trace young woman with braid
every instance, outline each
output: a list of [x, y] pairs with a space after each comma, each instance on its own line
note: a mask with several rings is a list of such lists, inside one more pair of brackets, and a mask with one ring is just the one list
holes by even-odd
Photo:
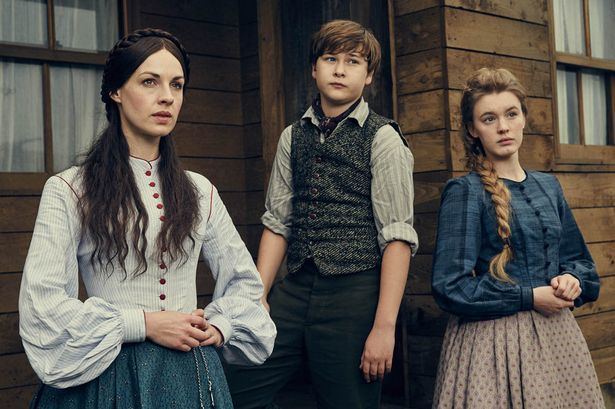
[[[20, 332], [28, 359], [43, 384], [30, 407], [37, 408], [79, 409], [144, 408], [232, 408], [231, 400], [215, 346], [229, 362], [247, 364], [262, 363], [272, 352], [276, 329], [260, 301], [263, 290], [261, 279], [214, 186], [204, 176], [183, 170], [175, 152], [172, 133], [180, 112], [189, 75], [189, 59], [176, 37], [159, 29], [139, 30], [118, 41], [107, 57], [101, 88], [108, 124], [81, 164], [50, 178], [43, 189], [36, 225], [24, 269], [20, 295]], [[195, 279], [199, 255], [207, 261], [216, 282], [212, 303], [198, 310]], [[78, 275], [82, 278], [89, 297], [83, 302], [78, 299]]]
[[440, 307], [452, 315], [445, 334], [438, 372], [433, 407], [439, 409], [475, 409], [604, 408], [603, 402], [588, 347], [570, 309], [598, 298], [599, 281], [594, 264], [556, 178], [547, 174], [524, 170], [518, 159], [527, 115], [526, 94], [516, 78], [507, 70], [482, 68], [470, 77], [464, 90], [461, 105], [466, 161], [470, 174], [447, 182], [442, 195], [432, 279], [433, 294]]

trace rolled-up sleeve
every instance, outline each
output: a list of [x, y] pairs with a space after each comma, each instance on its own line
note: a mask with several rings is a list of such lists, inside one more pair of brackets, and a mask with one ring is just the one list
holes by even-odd
[[266, 212], [262, 215], [261, 220], [264, 226], [275, 233], [282, 235], [287, 241], [291, 235], [292, 216], [292, 201], [293, 197], [291, 160], [290, 156], [291, 146], [292, 127], [288, 126], [282, 133], [279, 140], [270, 178], [265, 204]]
[[79, 242], [79, 234], [77, 230], [77, 214], [73, 192], [63, 180], [53, 176], [47, 182], [43, 191], [32, 239], [23, 273], [19, 299], [20, 333], [25, 350], [32, 367], [43, 383], [59, 388], [67, 388], [83, 384], [97, 377], [112, 363], [119, 353], [123, 342], [141, 341], [145, 339], [145, 324], [142, 310], [120, 309], [98, 297], [90, 297], [84, 303], [78, 299], [78, 272], [77, 249]]
[[414, 160], [410, 150], [406, 147], [397, 131], [389, 124], [379, 129], [374, 138], [372, 145], [371, 170], [372, 174], [371, 193], [375, 222], [378, 233], [378, 243], [382, 252], [390, 241], [405, 241], [410, 245], [413, 256], [417, 252], [419, 243], [417, 234], [413, 226], [413, 210], [414, 194], [412, 174]]
[[228, 363], [241, 365], [262, 363], [271, 355], [276, 335], [276, 327], [260, 301], [263, 291], [262, 283], [251, 256], [234, 226], [230, 217], [216, 189], [212, 186], [211, 215], [207, 225], [206, 235], [202, 249], [202, 255], [209, 265], [216, 283], [212, 301], [205, 309], [205, 315], [209, 322], [220, 330], [224, 338], [222, 353]]

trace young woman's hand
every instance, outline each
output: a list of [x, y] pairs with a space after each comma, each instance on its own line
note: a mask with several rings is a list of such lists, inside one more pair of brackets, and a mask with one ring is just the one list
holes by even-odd
[[554, 314], [565, 308], [574, 307], [574, 302], [557, 297], [553, 288], [549, 286], [541, 286], [533, 289], [534, 309], [545, 316], [549, 316]]
[[153, 342], [168, 348], [188, 352], [193, 348], [198, 346], [212, 336], [198, 327], [203, 325], [204, 320], [202, 316], [173, 311], [145, 312], [146, 332], [146, 337]]
[[220, 347], [224, 342], [224, 338], [218, 328], [208, 322], [204, 315], [204, 309], [195, 309], [191, 314], [202, 318], [202, 324], [195, 326], [205, 332], [206, 338], [205, 340], [200, 342], [201, 346], [213, 345], [216, 347]]
[[569, 301], [574, 301], [581, 293], [581, 289], [579, 280], [575, 277], [569, 273], [565, 273], [565, 274], [554, 277], [551, 281], [551, 286], [555, 291], [555, 296], [563, 299]]

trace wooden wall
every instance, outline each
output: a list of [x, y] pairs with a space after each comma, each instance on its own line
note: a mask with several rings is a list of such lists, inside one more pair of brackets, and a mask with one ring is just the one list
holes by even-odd
[[413, 261], [404, 303], [407, 333], [406, 361], [410, 374], [409, 386], [411, 407], [430, 407], [442, 337], [448, 316], [437, 307], [430, 293], [431, 257], [433, 252], [439, 196], [444, 182], [449, 178], [465, 174], [462, 162], [463, 148], [459, 132], [460, 122], [459, 104], [464, 81], [472, 71], [484, 66], [505, 67], [511, 70], [528, 89], [529, 114], [521, 156], [523, 165], [530, 169], [552, 172], [558, 177], [598, 267], [602, 284], [601, 299], [574, 311], [580, 326], [588, 342], [605, 397], [611, 399], [615, 377], [615, 177], [609, 167], [558, 164], [555, 151], [552, 111], [553, 98], [552, 94], [547, 0], [532, 0], [479, 2], [471, 0], [394, 0], [398, 104], [399, 120], [409, 139], [415, 157], [416, 225], [421, 243], [419, 254]]
[[[207, 3], [191, 0], [172, 2], [152, 0], [131, 3], [132, 14], [127, 17], [134, 28], [153, 27], [165, 29], [178, 36], [190, 54], [191, 62], [191, 81], [175, 136], [181, 158], [187, 168], [204, 174], [216, 185], [240, 233], [255, 256], [260, 229], [259, 219], [263, 204], [263, 177], [261, 151], [256, 0], [241, 0]], [[22, 408], [27, 406], [40, 381], [29, 366], [18, 333], [18, 297], [22, 271], [37, 211], [42, 186], [38, 183], [36, 187], [25, 188], [0, 186], [0, 293], [0, 408]], [[197, 283], [199, 301], [204, 305], [213, 293], [213, 281], [205, 266], [200, 265]]]

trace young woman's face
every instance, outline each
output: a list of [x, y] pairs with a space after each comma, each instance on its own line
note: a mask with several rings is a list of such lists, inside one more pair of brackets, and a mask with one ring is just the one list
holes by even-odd
[[174, 129], [183, 101], [184, 72], [178, 59], [165, 49], [161, 50], [151, 55], [140, 65], [122, 87], [112, 94], [111, 98], [118, 104], [123, 132], [130, 139], [140, 139], [159, 138], [167, 135]]
[[525, 124], [525, 117], [522, 111], [520, 102], [516, 95], [508, 91], [490, 94], [481, 97], [476, 103], [473, 112], [473, 120], [469, 127], [471, 136], [480, 139], [488, 159], [499, 161], [508, 159], [512, 157], [517, 157], [523, 138], [523, 131]]

